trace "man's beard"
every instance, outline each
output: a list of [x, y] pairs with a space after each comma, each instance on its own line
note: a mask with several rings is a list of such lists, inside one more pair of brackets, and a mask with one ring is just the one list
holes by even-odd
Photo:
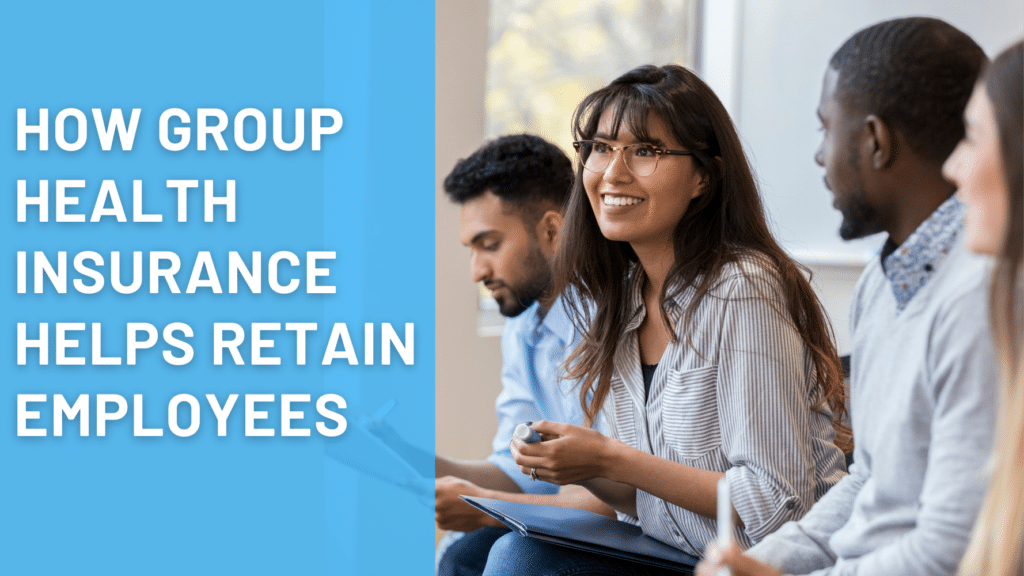
[[[884, 229], [879, 220], [878, 212], [869, 205], [863, 180], [851, 176], [848, 183], [852, 193], [845, 195], [844, 200], [837, 207], [843, 218], [838, 233], [842, 240], [847, 241], [865, 237], [880, 232]], [[852, 174], [860, 174], [860, 162], [858, 154], [858, 143], [855, 138], [851, 137], [848, 143], [847, 158], [852, 167]]]
[[866, 202], [864, 188], [859, 188], [856, 193], [850, 196], [847, 202], [838, 207], [843, 219], [838, 232], [840, 237], [845, 241], [861, 238], [875, 234], [884, 230], [878, 221], [878, 213]]
[[505, 287], [508, 295], [503, 295], [495, 298], [501, 314], [507, 317], [515, 317], [522, 313], [536, 301], [545, 295], [552, 285], [552, 274], [548, 263], [539, 249], [535, 246], [522, 264], [526, 273], [525, 278], [522, 282], [516, 285], [510, 285], [501, 280], [496, 280], [486, 285], [492, 290], [499, 287]]

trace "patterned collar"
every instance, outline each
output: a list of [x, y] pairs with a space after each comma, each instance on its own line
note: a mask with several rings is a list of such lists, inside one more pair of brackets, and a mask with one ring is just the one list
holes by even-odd
[[[956, 194], [948, 199], [919, 226], [902, 245], [898, 246], [887, 255], [888, 250], [884, 247], [881, 254], [883, 271], [891, 283], [897, 306], [897, 311], [905, 310], [910, 301], [931, 278], [942, 264], [950, 251], [962, 227], [965, 205]], [[890, 247], [891, 243], [887, 241], [885, 246]]]

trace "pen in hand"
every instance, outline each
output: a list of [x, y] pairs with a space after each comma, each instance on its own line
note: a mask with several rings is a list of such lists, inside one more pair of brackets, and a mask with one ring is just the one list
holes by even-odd
[[527, 443], [532, 443], [541, 442], [542, 439], [539, 433], [531, 427], [532, 422], [527, 422], [518, 425], [514, 432], [514, 436]]
[[[727, 478], [723, 477], [718, 481], [717, 498], [717, 516], [718, 544], [721, 549], [725, 549], [732, 545], [733, 541], [733, 519], [731, 499]], [[730, 568], [724, 566], [719, 569], [718, 576], [731, 576], [731, 572]]]

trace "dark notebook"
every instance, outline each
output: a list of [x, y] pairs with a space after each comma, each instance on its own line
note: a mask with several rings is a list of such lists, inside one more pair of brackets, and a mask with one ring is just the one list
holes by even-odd
[[582, 510], [463, 496], [465, 501], [497, 519], [519, 534], [567, 547], [674, 570], [690, 575], [699, 559], [643, 534], [641, 529], [634, 525]]

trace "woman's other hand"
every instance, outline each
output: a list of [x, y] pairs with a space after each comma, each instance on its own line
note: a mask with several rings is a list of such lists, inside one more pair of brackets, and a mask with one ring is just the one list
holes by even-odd
[[731, 576], [781, 576], [780, 572], [775, 568], [744, 555], [740, 549], [734, 544], [724, 548], [713, 543], [706, 549], [704, 558], [698, 565], [695, 572], [696, 576], [719, 576], [721, 568], [728, 567], [731, 571]]

